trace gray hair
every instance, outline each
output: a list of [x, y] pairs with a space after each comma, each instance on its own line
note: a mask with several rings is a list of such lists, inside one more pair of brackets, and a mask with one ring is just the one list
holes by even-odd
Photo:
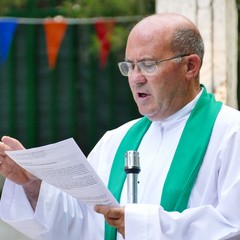
[[177, 55], [192, 54], [197, 54], [200, 58], [202, 63], [203, 60], [204, 52], [204, 45], [203, 40], [199, 32], [194, 29], [188, 28], [189, 29], [183, 28], [179, 28], [174, 31], [171, 45], [172, 49]]

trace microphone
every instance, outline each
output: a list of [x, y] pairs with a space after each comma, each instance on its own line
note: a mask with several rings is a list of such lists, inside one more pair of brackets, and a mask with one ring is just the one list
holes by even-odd
[[125, 165], [124, 170], [127, 175], [127, 197], [128, 203], [137, 203], [138, 199], [138, 175], [141, 170], [140, 169], [139, 155], [138, 151], [127, 151], [125, 154]]

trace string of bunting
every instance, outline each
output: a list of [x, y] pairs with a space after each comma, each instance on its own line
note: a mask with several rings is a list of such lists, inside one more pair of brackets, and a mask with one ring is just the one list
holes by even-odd
[[58, 17], [41, 19], [37, 18], [18, 18], [8, 17], [6, 18], [0, 17], [0, 64], [4, 63], [7, 59], [8, 55], [15, 32], [19, 24], [42, 24], [44, 27], [47, 50], [49, 68], [54, 69], [56, 64], [56, 61], [61, 44], [66, 32], [68, 25], [73, 24], [94, 24], [95, 29], [100, 46], [99, 59], [100, 57], [100, 66], [103, 68], [106, 64], [108, 56], [111, 46], [111, 42], [110, 40], [116, 23], [120, 23], [127, 22], [136, 21], [142, 18], [142, 16], [110, 17], [112, 18], [83, 18], [77, 19], [65, 18], [61, 16], [56, 16]]

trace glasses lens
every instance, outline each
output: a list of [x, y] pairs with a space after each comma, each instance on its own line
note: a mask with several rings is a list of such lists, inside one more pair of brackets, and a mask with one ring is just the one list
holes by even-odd
[[141, 70], [142, 74], [150, 74], [155, 73], [156, 69], [156, 65], [155, 61], [140, 61], [142, 62], [138, 62], [138, 66]]
[[119, 62], [118, 64], [120, 71], [121, 72], [123, 76], [128, 76], [131, 66], [130, 67], [131, 64], [127, 62]]

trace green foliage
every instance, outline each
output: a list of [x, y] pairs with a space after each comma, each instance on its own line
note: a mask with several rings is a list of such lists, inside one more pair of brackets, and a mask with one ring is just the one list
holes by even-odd
[[[147, 15], [155, 12], [155, 0], [0, 0], [0, 15], [20, 17], [47, 17], [51, 16], [62, 15], [68, 18], [86, 18], [109, 17], [124, 16]], [[122, 27], [117, 25], [114, 30], [111, 41], [112, 41], [112, 51], [117, 51], [122, 48], [125, 43], [129, 31], [129, 27]], [[90, 51], [96, 53], [99, 49], [99, 43], [94, 35], [92, 44]]]
[[[102, 1], [96, 0], [64, 0], [63, 4], [58, 9], [65, 13], [64, 15], [74, 18], [86, 18], [109, 17], [124, 16], [145, 15], [153, 13], [155, 8], [155, 0], [100, 0]], [[122, 48], [126, 41], [127, 36], [129, 32], [129, 27], [125, 28], [121, 27], [117, 25], [114, 30], [111, 41], [112, 41], [112, 46], [111, 51], [117, 51]], [[93, 36], [93, 44], [90, 50], [91, 53], [95, 53], [100, 49], [99, 43], [96, 38], [96, 36]]]
[[[122, 43], [123, 41], [126, 42], [127, 37], [130, 30], [129, 28], [117, 27], [114, 30], [114, 32], [112, 36], [112, 39], [111, 40], [113, 44], [112, 45], [112, 49], [113, 51], [116, 50], [120, 49], [122, 47]], [[121, 39], [120, 37], [121, 35]]]
[[61, 10], [65, 12], [67, 16], [76, 17], [98, 17], [102, 16], [106, 17], [117, 16], [143, 15], [155, 12], [154, 11], [155, 1], [153, 0], [148, 1], [144, 0], [100, 0], [102, 1], [96, 0], [75, 0], [73, 1], [65, 0], [60, 8]]
[[[153, 13], [155, 8], [155, 0], [109, 0], [64, 0], [59, 9], [65, 16], [75, 18], [86, 18], [109, 17], [124, 16], [145, 15]], [[129, 28], [121, 27], [117, 25], [114, 30], [111, 41], [112, 41], [112, 46], [111, 51], [117, 51], [122, 48], [126, 41], [126, 39], [130, 29]], [[100, 49], [99, 43], [94, 35], [93, 38], [92, 45], [90, 51], [91, 53], [95, 53]]]
[[0, 15], [5, 15], [10, 10], [8, 9], [15, 8], [19, 8], [17, 9], [21, 8], [20, 9], [24, 7], [26, 5], [27, 1], [28, 0], [1, 0], [0, 3]]
[[43, 11], [50, 13], [50, 9], [53, 12], [65, 13], [63, 14], [65, 17], [76, 18], [83, 18], [102, 17], [123, 16], [144, 15], [152, 13], [155, 11], [155, 0], [0, 0], [0, 15], [7, 15], [15, 11], [16, 13], [20, 11], [25, 13], [25, 17], [29, 16], [32, 11], [36, 14], [35, 18]]
[[[128, 34], [134, 23], [130, 24], [126, 24], [126, 26], [116, 25], [110, 39], [111, 43], [111, 52], [118, 52], [119, 54], [119, 50], [123, 51], [122, 50], [126, 42]], [[96, 36], [96, 34], [93, 34], [91, 44], [89, 49], [88, 49], [90, 54], [93, 56], [97, 57], [98, 53], [97, 55], [96, 52], [99, 52], [101, 47], [99, 42]], [[124, 56], [122, 56], [121, 59], [122, 61]], [[120, 52], [123, 54], [124, 54], [124, 52]]]

